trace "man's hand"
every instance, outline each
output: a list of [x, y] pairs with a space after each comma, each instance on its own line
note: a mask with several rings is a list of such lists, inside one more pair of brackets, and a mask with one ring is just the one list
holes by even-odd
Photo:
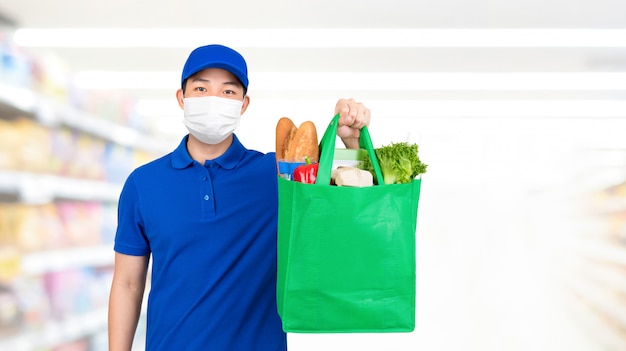
[[340, 116], [337, 134], [342, 140], [346, 148], [357, 149], [359, 148], [359, 143], [360, 129], [364, 126], [369, 126], [371, 116], [370, 115], [370, 110], [361, 103], [352, 99], [340, 99], [337, 103], [335, 109], [335, 114], [340, 114]]

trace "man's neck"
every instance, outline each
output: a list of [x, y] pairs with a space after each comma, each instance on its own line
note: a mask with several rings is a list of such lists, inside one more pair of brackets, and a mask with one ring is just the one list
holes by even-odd
[[224, 154], [228, 149], [232, 143], [233, 139], [233, 135], [232, 134], [227, 138], [223, 141], [217, 144], [207, 144], [203, 143], [190, 134], [188, 138], [186, 147], [189, 154], [191, 158], [197, 161], [202, 165], [207, 160], [212, 160]]

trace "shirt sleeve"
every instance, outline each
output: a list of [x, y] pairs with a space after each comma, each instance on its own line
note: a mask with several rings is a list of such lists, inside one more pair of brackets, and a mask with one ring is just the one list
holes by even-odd
[[132, 173], [126, 181], [123, 187], [118, 204], [118, 223], [115, 237], [114, 250], [119, 253], [136, 256], [144, 256], [150, 254], [150, 245], [146, 235], [145, 236], [143, 221], [141, 216], [140, 195]]

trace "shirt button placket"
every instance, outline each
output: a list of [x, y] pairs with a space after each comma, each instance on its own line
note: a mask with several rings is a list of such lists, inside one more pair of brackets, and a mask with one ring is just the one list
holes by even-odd
[[[204, 186], [206, 191], [206, 183], [208, 179], [209, 178], [205, 175], [202, 180], [205, 184]], [[203, 198], [206, 201], [208, 201], [210, 197], [209, 196], [208, 194], [205, 194]]]
[[202, 210], [203, 216], [210, 216], [215, 214], [214, 203], [212, 196], [212, 184], [209, 173], [202, 176]]

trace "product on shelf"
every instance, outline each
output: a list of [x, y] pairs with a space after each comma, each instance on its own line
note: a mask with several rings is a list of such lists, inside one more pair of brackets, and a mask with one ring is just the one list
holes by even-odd
[[59, 215], [58, 207], [54, 202], [37, 206], [39, 217], [39, 221], [41, 224], [42, 236], [45, 240], [43, 244], [44, 249], [62, 249], [67, 247], [72, 244], [66, 235], [62, 221]]
[[23, 204], [8, 204], [3, 206], [1, 212], [2, 233], [5, 241], [23, 252], [29, 252], [42, 250], [44, 248], [45, 236], [41, 223], [38, 209], [37, 207]]
[[20, 252], [14, 247], [3, 242], [0, 242], [0, 284], [9, 284], [17, 277], [18, 277], [21, 271], [21, 265]]
[[9, 36], [0, 32], [0, 81], [17, 87], [28, 88], [33, 88], [34, 72], [34, 58], [18, 46], [13, 43]]
[[92, 90], [85, 93], [83, 97], [83, 103], [82, 108], [85, 113], [109, 121], [118, 125], [127, 126], [129, 125], [129, 114], [134, 104], [134, 98], [130, 97], [126, 94], [112, 91], [96, 91]]
[[70, 91], [72, 87], [71, 71], [68, 65], [56, 55], [50, 52], [44, 52], [37, 56], [33, 66], [34, 70], [34, 76], [33, 89], [42, 95], [64, 104], [70, 104]]
[[72, 142], [74, 152], [69, 167], [67, 175], [71, 177], [91, 179], [105, 179], [105, 170], [103, 165], [103, 161], [105, 146], [106, 143], [102, 140], [92, 137], [92, 136], [74, 132]]
[[18, 170], [39, 173], [46, 173], [50, 171], [51, 167], [51, 154], [50, 150], [51, 140], [51, 132], [50, 128], [42, 126], [31, 120], [26, 118], [20, 118], [13, 122], [12, 131], [15, 135], [12, 141], [13, 145], [11, 149], [15, 154], [17, 158], [16, 166]]
[[57, 205], [57, 210], [63, 224], [63, 230], [64, 234], [71, 246], [93, 246], [101, 243], [101, 232], [103, 218], [102, 207], [101, 203], [87, 202], [59, 202]]
[[88, 338], [83, 338], [81, 339], [65, 343], [61, 345], [55, 347], [50, 351], [86, 351], [90, 349], [89, 342]]
[[16, 125], [13, 121], [0, 119], [0, 169], [17, 170], [20, 166], [20, 162], [19, 153], [15, 149], [20, 147], [22, 142], [19, 138], [23, 137], [18, 133]]
[[113, 183], [123, 183], [134, 167], [134, 153], [132, 149], [128, 147], [111, 143], [106, 143], [103, 160], [106, 174], [106, 180]]
[[117, 203], [108, 203], [106, 204], [102, 204], [102, 221], [100, 222], [102, 225], [100, 231], [101, 242], [106, 245], [108, 244], [112, 246], [114, 241], [117, 224]]
[[129, 169], [128, 174], [133, 169], [154, 160], [154, 156], [153, 154], [146, 151], [140, 150], [136, 150], [134, 151], [133, 164], [132, 169]]
[[0, 338], [17, 330], [21, 320], [21, 316], [19, 308], [18, 299], [14, 291], [8, 286], [0, 283]]
[[67, 127], [61, 127], [53, 129], [51, 137], [51, 147], [52, 160], [51, 173], [56, 175], [67, 176], [71, 175], [71, 170], [76, 151], [75, 146], [75, 131], [73, 131]]
[[22, 329], [34, 329], [39, 328], [46, 324], [50, 319], [50, 308], [49, 299], [45, 292], [44, 281], [41, 276], [34, 276], [22, 275], [13, 281], [10, 288], [15, 292], [18, 299], [18, 306], [21, 314], [21, 318], [20, 322]]
[[101, 245], [106, 242], [112, 242], [116, 220], [116, 205], [110, 205], [105, 209], [104, 205], [98, 202], [65, 201], [61, 202], [42, 204], [0, 203], [0, 247], [10, 247], [25, 253], [46, 250], [55, 250], [79, 247]]

